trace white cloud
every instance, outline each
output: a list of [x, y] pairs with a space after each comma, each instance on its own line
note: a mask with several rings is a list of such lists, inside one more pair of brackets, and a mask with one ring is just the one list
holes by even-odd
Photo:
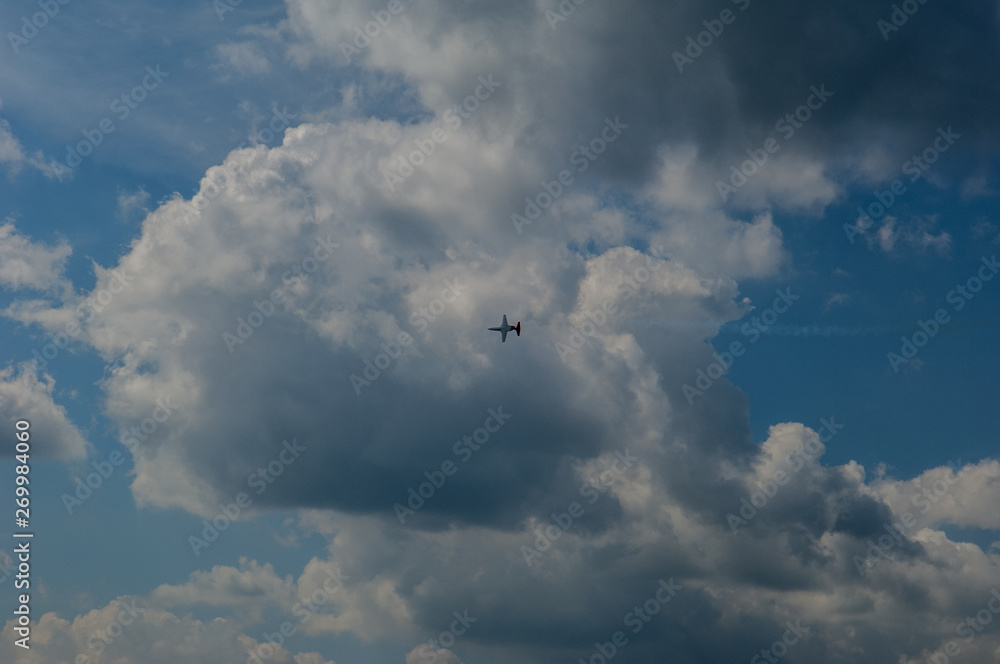
[[434, 649], [427, 645], [423, 645], [416, 647], [406, 655], [405, 664], [424, 664], [433, 656], [435, 661], [444, 664], [464, 664], [456, 655], [446, 648]]
[[79, 430], [70, 422], [65, 408], [54, 403], [55, 380], [46, 374], [40, 379], [35, 370], [23, 365], [19, 371], [11, 367], [0, 370], [0, 424], [13, 432], [15, 422], [23, 419], [31, 422], [32, 452], [45, 457], [67, 460], [84, 459], [90, 449], [90, 445]]
[[124, 191], [119, 191], [117, 204], [118, 208], [117, 214], [119, 219], [123, 221], [130, 221], [134, 216], [139, 215], [145, 216], [149, 211], [146, 206], [151, 196], [142, 187], [131, 193]]
[[985, 459], [975, 464], [945, 466], [929, 469], [909, 481], [884, 481], [876, 485], [878, 492], [897, 514], [910, 513], [921, 526], [933, 526], [947, 524], [963, 527], [975, 527], [1000, 531], [1000, 516], [995, 508], [1000, 495], [1000, 462], [992, 459]]
[[[746, 184], [733, 196], [732, 201], [737, 204], [755, 208], [770, 206], [782, 207], [790, 210], [815, 214], [834, 201], [840, 192], [839, 187], [831, 177], [826, 174], [824, 162], [806, 155], [792, 153], [784, 154], [778, 152], [762, 165], [756, 173], [747, 178]], [[720, 175], [720, 179], [727, 183], [731, 171]]]
[[901, 223], [897, 217], [887, 215], [877, 224], [865, 216], [856, 221], [855, 227], [860, 234], [866, 238], [869, 249], [877, 248], [886, 254], [899, 255], [904, 251], [922, 253], [931, 250], [941, 256], [949, 256], [952, 246], [952, 237], [947, 231], [941, 230], [936, 233], [934, 231], [938, 224], [938, 214], [913, 219], [907, 223]]
[[335, 664], [334, 660], [328, 660], [318, 653], [300, 653], [293, 656], [294, 657], [295, 664]]
[[28, 288], [40, 290], [47, 290], [58, 286], [64, 288], [68, 285], [63, 276], [66, 260], [73, 251], [68, 243], [64, 241], [57, 245], [51, 246], [33, 242], [26, 236], [18, 232], [12, 220], [8, 219], [0, 225], [0, 285], [13, 290]]
[[58, 164], [52, 159], [46, 159], [40, 150], [30, 154], [26, 154], [20, 140], [12, 133], [10, 123], [0, 117], [0, 163], [6, 163], [11, 173], [16, 174], [26, 165], [36, 169], [50, 179], [56, 178], [65, 169], [60, 169]]
[[222, 79], [227, 79], [231, 76], [259, 75], [269, 73], [272, 69], [271, 64], [267, 57], [255, 43], [249, 42], [230, 42], [216, 46], [217, 56], [220, 62], [216, 67], [221, 73]]
[[[367, 642], [380, 638], [407, 635], [414, 639], [419, 632], [412, 623], [413, 617], [390, 579], [380, 577], [368, 580], [344, 575], [339, 564], [314, 558], [308, 562], [297, 579], [276, 577], [272, 566], [240, 557], [239, 568], [217, 565], [207, 572], [193, 572], [188, 582], [180, 585], [161, 585], [150, 594], [149, 603], [162, 608], [212, 607], [233, 611], [235, 624], [246, 627], [264, 622], [267, 617], [291, 622], [298, 633], [313, 635], [350, 633]], [[361, 522], [359, 534], [377, 532]]]
[[706, 271], [714, 271], [733, 278], [774, 276], [787, 260], [782, 241], [782, 232], [774, 224], [770, 211], [758, 214], [750, 223], [728, 218], [720, 211], [721, 201], [713, 185], [714, 179], [697, 161], [697, 151], [692, 145], [678, 149], [661, 151], [659, 172], [643, 192], [644, 198], [654, 204], [663, 219], [664, 230], [650, 241], [655, 245], [662, 243], [669, 255], [690, 264], [696, 264]]
[[277, 605], [289, 608], [296, 602], [295, 588], [291, 578], [278, 579], [271, 564], [262, 565], [241, 556], [238, 569], [227, 566], [216, 566], [206, 572], [199, 571], [192, 573], [189, 581], [183, 585], [173, 586], [165, 584], [158, 587], [150, 594], [150, 600], [163, 608], [184, 607], [193, 607], [206, 604], [215, 607], [226, 607], [236, 611], [236, 618], [240, 624], [252, 624], [261, 621], [262, 611], [267, 605]]
[[18, 166], [24, 161], [25, 157], [20, 141], [12, 134], [9, 123], [6, 120], [0, 119], [0, 162], [11, 164]]
[[[0, 656], [5, 660], [28, 664], [50, 664], [56, 662], [78, 662], [82, 664], [165, 664], [183, 661], [193, 664], [217, 664], [221, 662], [244, 662], [262, 646], [272, 650], [260, 650], [262, 654], [272, 653], [271, 662], [286, 664], [294, 660], [288, 649], [257, 641], [245, 635], [232, 621], [221, 618], [202, 622], [188, 615], [180, 616], [148, 605], [141, 597], [123, 597], [114, 600], [104, 607], [92, 610], [67, 621], [52, 613], [43, 614], [32, 626], [31, 649], [27, 651], [13, 644], [18, 637], [14, 630], [17, 620], [9, 620], [0, 634]], [[328, 664], [313, 653], [294, 659], [295, 664]]]
[[[154, 410], [157, 400], [172, 394], [180, 410], [156, 437], [136, 451], [133, 490], [140, 505], [179, 506], [207, 517], [246, 484], [248, 474], [294, 432], [244, 439], [246, 417], [222, 414], [260, 398], [260, 416], [278, 415], [266, 391], [232, 400], [220, 387], [234, 380], [256, 391], [262, 388], [255, 365], [277, 351], [291, 362], [325, 367], [322, 373], [302, 376], [316, 397], [330, 385], [355, 400], [348, 376], [364, 370], [363, 360], [405, 330], [417, 343], [371, 390], [375, 404], [399, 386], [421, 384], [433, 376], [450, 385], [463, 385], [485, 407], [494, 403], [493, 346], [470, 342], [465, 328], [483, 328], [501, 312], [515, 313], [534, 329], [528, 342], [533, 361], [551, 366], [553, 382], [577, 381], [576, 372], [563, 365], [554, 345], [565, 337], [565, 319], [590, 301], [578, 298], [573, 274], [549, 253], [562, 228], [539, 226], [537, 236], [520, 240], [508, 225], [488, 223], [509, 216], [509, 202], [496, 178], [524, 158], [506, 143], [488, 142], [490, 159], [483, 159], [483, 137], [475, 126], [455, 131], [434, 157], [395, 193], [386, 190], [381, 170], [427, 129], [370, 121], [339, 125], [303, 125], [289, 132], [282, 147], [233, 152], [224, 168], [211, 170], [194, 202], [206, 201], [217, 178], [223, 191], [198, 213], [191, 202], [171, 201], [150, 213], [139, 237], [115, 269], [129, 276], [129, 283], [85, 327], [80, 337], [115, 365], [104, 382], [108, 413], [125, 427]], [[678, 307], [679, 316], [717, 324], [738, 310], [725, 302], [736, 295], [731, 281], [703, 277], [680, 261], [670, 261], [645, 288], [622, 300], [635, 319], [657, 306]], [[737, 224], [724, 260], [745, 272], [773, 272], [776, 230], [765, 216], [748, 225]], [[565, 222], [581, 241], [596, 235], [604, 246], [617, 245], [632, 222], [626, 211], [597, 210], [593, 199], [581, 195], [569, 198]], [[259, 330], [230, 354], [222, 334], [236, 334], [238, 318], [246, 318], [279, 287], [284, 296]], [[77, 299], [58, 309], [23, 304], [11, 311], [21, 320], [57, 328]], [[306, 279], [291, 279], [288, 270], [303, 264], [321, 238], [342, 245]], [[199, 460], [203, 453], [227, 455], [229, 442], [239, 440], [244, 461], [219, 478]], [[425, 325], [413, 323], [450, 282], [460, 284], [460, 297]], [[470, 190], [445, 197], [434, 194], [454, 169], [465, 171]], [[598, 275], [625, 254], [618, 248], [588, 260], [586, 270]], [[705, 349], [697, 329], [671, 355], [684, 363], [692, 348]], [[366, 413], [344, 400], [347, 427], [368, 428]], [[352, 454], [349, 448], [312, 443], [316, 462], [328, 454]], [[114, 271], [98, 268], [98, 289], [109, 287]], [[628, 331], [627, 318], [616, 318], [608, 333]], [[598, 277], [581, 282], [581, 295], [602, 282]], [[624, 356], [630, 371], [646, 372]], [[613, 269], [623, 276], [634, 267], [624, 265]], [[649, 350], [647, 339], [629, 353]], [[594, 400], [614, 387], [596, 388]], [[608, 337], [611, 355], [620, 342]], [[468, 403], [450, 405], [464, 413]], [[593, 298], [617, 296], [594, 291]]]

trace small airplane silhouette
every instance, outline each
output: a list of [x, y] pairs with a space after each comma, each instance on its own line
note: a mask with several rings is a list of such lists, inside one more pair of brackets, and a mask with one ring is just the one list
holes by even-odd
[[516, 326], [509, 326], [507, 318], [505, 314], [503, 315], [502, 326], [487, 328], [492, 331], [497, 331], [501, 332], [502, 338], [502, 342], [505, 342], [508, 332], [514, 330], [519, 337], [520, 333], [520, 322], [518, 322]]

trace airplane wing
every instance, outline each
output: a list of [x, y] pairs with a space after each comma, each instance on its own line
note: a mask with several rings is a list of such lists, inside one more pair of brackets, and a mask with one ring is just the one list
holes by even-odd
[[507, 327], [508, 325], [507, 318], [505, 314], [503, 316], [502, 326]]
[[502, 336], [502, 342], [505, 342], [509, 330], [507, 329], [502, 329], [501, 331], [500, 329]]

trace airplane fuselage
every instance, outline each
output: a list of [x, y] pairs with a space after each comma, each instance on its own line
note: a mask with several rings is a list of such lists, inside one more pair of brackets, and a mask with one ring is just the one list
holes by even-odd
[[509, 325], [507, 319], [506, 315], [503, 315], [502, 323], [501, 326], [488, 328], [491, 331], [497, 331], [501, 332], [502, 338], [502, 342], [506, 341], [507, 334], [511, 331], [515, 331], [519, 337], [520, 333], [520, 321], [514, 326]]

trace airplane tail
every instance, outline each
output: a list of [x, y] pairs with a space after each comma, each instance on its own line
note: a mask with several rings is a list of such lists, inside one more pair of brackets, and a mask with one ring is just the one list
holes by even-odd
[[519, 338], [521, 329], [520, 331], [521, 326], [520, 322], [518, 322], [514, 329], [515, 329], [516, 333]]

